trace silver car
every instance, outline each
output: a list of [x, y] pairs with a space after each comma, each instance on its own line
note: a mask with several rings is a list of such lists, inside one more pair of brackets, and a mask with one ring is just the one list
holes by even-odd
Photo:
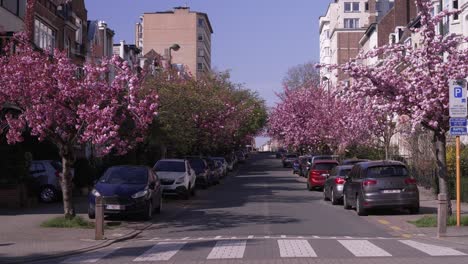
[[333, 205], [336, 205], [342, 202], [343, 194], [343, 189], [345, 181], [345, 178], [352, 169], [353, 165], [342, 165], [334, 168], [330, 171], [330, 175], [328, 175], [324, 185], [324, 189], [323, 194], [326, 201], [330, 200]]
[[396, 161], [372, 161], [355, 164], [345, 181], [343, 193], [344, 191], [343, 201], [345, 210], [355, 207], [358, 215], [366, 215], [368, 209], [379, 208], [402, 208], [409, 209], [410, 213], [414, 214], [419, 212], [420, 205], [419, 200], [419, 193], [415, 179], [411, 177], [407, 168], [403, 163]]

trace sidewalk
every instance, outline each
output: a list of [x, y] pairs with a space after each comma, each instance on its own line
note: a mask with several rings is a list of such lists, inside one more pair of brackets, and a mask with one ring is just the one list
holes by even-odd
[[[429, 190], [420, 187], [420, 214], [416, 215], [411, 215], [399, 212], [386, 214], [369, 215], [368, 220], [390, 231], [393, 235], [408, 238], [430, 239], [433, 240], [449, 242], [454, 244], [454, 246], [464, 247], [468, 247], [468, 227], [447, 227], [447, 235], [442, 238], [437, 238], [437, 228], [433, 227], [427, 228], [419, 228], [412, 224], [408, 223], [408, 221], [413, 221], [418, 219], [425, 215], [437, 215], [438, 202], [435, 195]], [[461, 212], [462, 216], [468, 215], [468, 203], [461, 203]], [[452, 200], [453, 215], [456, 215], [456, 201]]]
[[[37, 208], [14, 209], [0, 209], [0, 263], [24, 263], [32, 259], [36, 260], [42, 258], [80, 252], [92, 249], [106, 246], [113, 243], [136, 235], [145, 228], [145, 222], [136, 222], [132, 223], [122, 222], [121, 225], [115, 228], [105, 230], [105, 240], [98, 241], [94, 240], [94, 229], [43, 228], [39, 225], [44, 221], [57, 216], [61, 216], [63, 211], [62, 203], [55, 203], [51, 204], [39, 204]], [[85, 219], [88, 219], [86, 214], [87, 206], [86, 198], [82, 197], [76, 197], [75, 204], [77, 213]]]

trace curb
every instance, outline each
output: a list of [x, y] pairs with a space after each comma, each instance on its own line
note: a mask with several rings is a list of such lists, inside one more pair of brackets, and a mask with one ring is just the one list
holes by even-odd
[[86, 247], [80, 249], [67, 251], [50, 255], [49, 256], [29, 258], [19, 258], [18, 260], [14, 260], [8, 263], [16, 264], [17, 263], [33, 263], [43, 261], [60, 258], [70, 256], [76, 255], [96, 250], [108, 247], [113, 244], [133, 239], [141, 233], [148, 228], [154, 224], [151, 223], [141, 229], [137, 230], [130, 231], [130, 232], [123, 236], [118, 238], [105, 240], [100, 243], [96, 245]]

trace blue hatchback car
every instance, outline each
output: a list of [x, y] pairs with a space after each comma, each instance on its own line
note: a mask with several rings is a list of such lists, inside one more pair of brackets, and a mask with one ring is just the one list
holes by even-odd
[[162, 210], [162, 189], [158, 177], [151, 168], [144, 166], [115, 166], [109, 168], [97, 182], [94, 188], [90, 193], [88, 197], [89, 204], [88, 213], [90, 219], [95, 219], [95, 200], [97, 196], [102, 196], [104, 207], [104, 214], [141, 214], [145, 220], [151, 219], [154, 211], [158, 213]]

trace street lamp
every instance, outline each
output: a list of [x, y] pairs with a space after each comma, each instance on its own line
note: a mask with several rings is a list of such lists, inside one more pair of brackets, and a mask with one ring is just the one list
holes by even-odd
[[173, 44], [169, 49], [169, 65], [171, 69], [172, 67], [172, 61], [171, 50], [173, 50], [177, 52], [180, 48], [180, 45], [178, 44]]

